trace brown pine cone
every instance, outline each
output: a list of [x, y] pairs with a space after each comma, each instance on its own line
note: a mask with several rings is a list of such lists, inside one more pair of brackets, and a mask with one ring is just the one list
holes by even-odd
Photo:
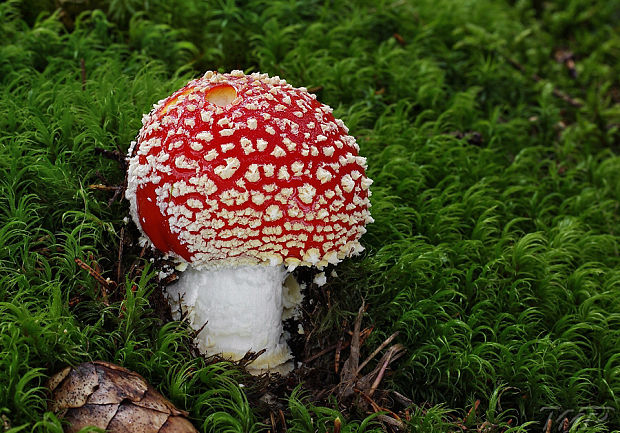
[[65, 428], [65, 433], [74, 433], [87, 426], [96, 426], [112, 433], [197, 433], [197, 431], [186, 418], [187, 413], [178, 409], [154, 389], [138, 374], [119, 366], [101, 361], [82, 363], [75, 367], [67, 367], [49, 379], [48, 386], [52, 394], [52, 399], [49, 404], [49, 409], [66, 420], [68, 424]]

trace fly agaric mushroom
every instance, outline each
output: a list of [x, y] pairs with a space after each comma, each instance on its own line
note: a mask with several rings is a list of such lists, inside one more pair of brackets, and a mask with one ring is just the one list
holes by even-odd
[[189, 265], [177, 283], [167, 289], [171, 302], [180, 301], [193, 328], [201, 330], [196, 341], [202, 353], [219, 354], [233, 360], [240, 359], [249, 351], [267, 350], [248, 367], [256, 370], [274, 369], [292, 358], [282, 334], [283, 281], [296, 266], [316, 266], [322, 268], [363, 250], [359, 239], [372, 219], [369, 212], [370, 179], [365, 176], [366, 159], [358, 155], [359, 147], [342, 121], [333, 117], [331, 108], [321, 103], [304, 88], [295, 88], [278, 77], [234, 71], [229, 74], [208, 72], [158, 103], [143, 119], [143, 126], [129, 152], [128, 183], [126, 193], [134, 221], [153, 246]]

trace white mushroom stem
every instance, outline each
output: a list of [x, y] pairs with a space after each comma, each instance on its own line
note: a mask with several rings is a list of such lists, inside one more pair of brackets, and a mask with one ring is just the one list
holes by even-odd
[[218, 354], [227, 359], [234, 360], [241, 359], [248, 351], [257, 352], [265, 348], [266, 352], [249, 365], [248, 369], [256, 373], [281, 366], [279, 371], [286, 372], [293, 366], [284, 364], [292, 358], [290, 350], [283, 337], [282, 317], [283, 311], [283, 286], [287, 273], [283, 266], [258, 265], [226, 268], [215, 270], [197, 270], [191, 267], [182, 273], [178, 282], [168, 287], [167, 292], [172, 308], [179, 318], [180, 308], [186, 315], [192, 328], [200, 331], [195, 340], [200, 351], [209, 355]]

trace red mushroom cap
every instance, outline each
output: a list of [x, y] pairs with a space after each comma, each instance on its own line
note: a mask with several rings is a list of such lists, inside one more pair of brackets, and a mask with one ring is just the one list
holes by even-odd
[[277, 77], [270, 78], [265, 74], [244, 75], [240, 70], [227, 74], [208, 72], [201, 78], [194, 80], [155, 106], [152, 112], [143, 118], [143, 126], [130, 151], [127, 193], [133, 218], [142, 231], [159, 250], [178, 256], [198, 267], [249, 264], [264, 262], [325, 266], [362, 250], [358, 240], [365, 231], [365, 224], [373, 221], [369, 212], [370, 180], [365, 175], [366, 159], [358, 155], [359, 147], [342, 121], [333, 117], [331, 108], [319, 102], [303, 88], [295, 88]]

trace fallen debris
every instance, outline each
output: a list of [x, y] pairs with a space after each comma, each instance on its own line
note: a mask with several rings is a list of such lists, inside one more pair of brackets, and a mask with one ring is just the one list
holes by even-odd
[[187, 419], [187, 412], [178, 409], [151, 386], [138, 374], [119, 366], [101, 361], [82, 363], [75, 367], [67, 367], [49, 379], [48, 388], [52, 394], [49, 409], [68, 422], [64, 432], [73, 433], [89, 426], [97, 427], [111, 433], [193, 433], [197, 431]]

